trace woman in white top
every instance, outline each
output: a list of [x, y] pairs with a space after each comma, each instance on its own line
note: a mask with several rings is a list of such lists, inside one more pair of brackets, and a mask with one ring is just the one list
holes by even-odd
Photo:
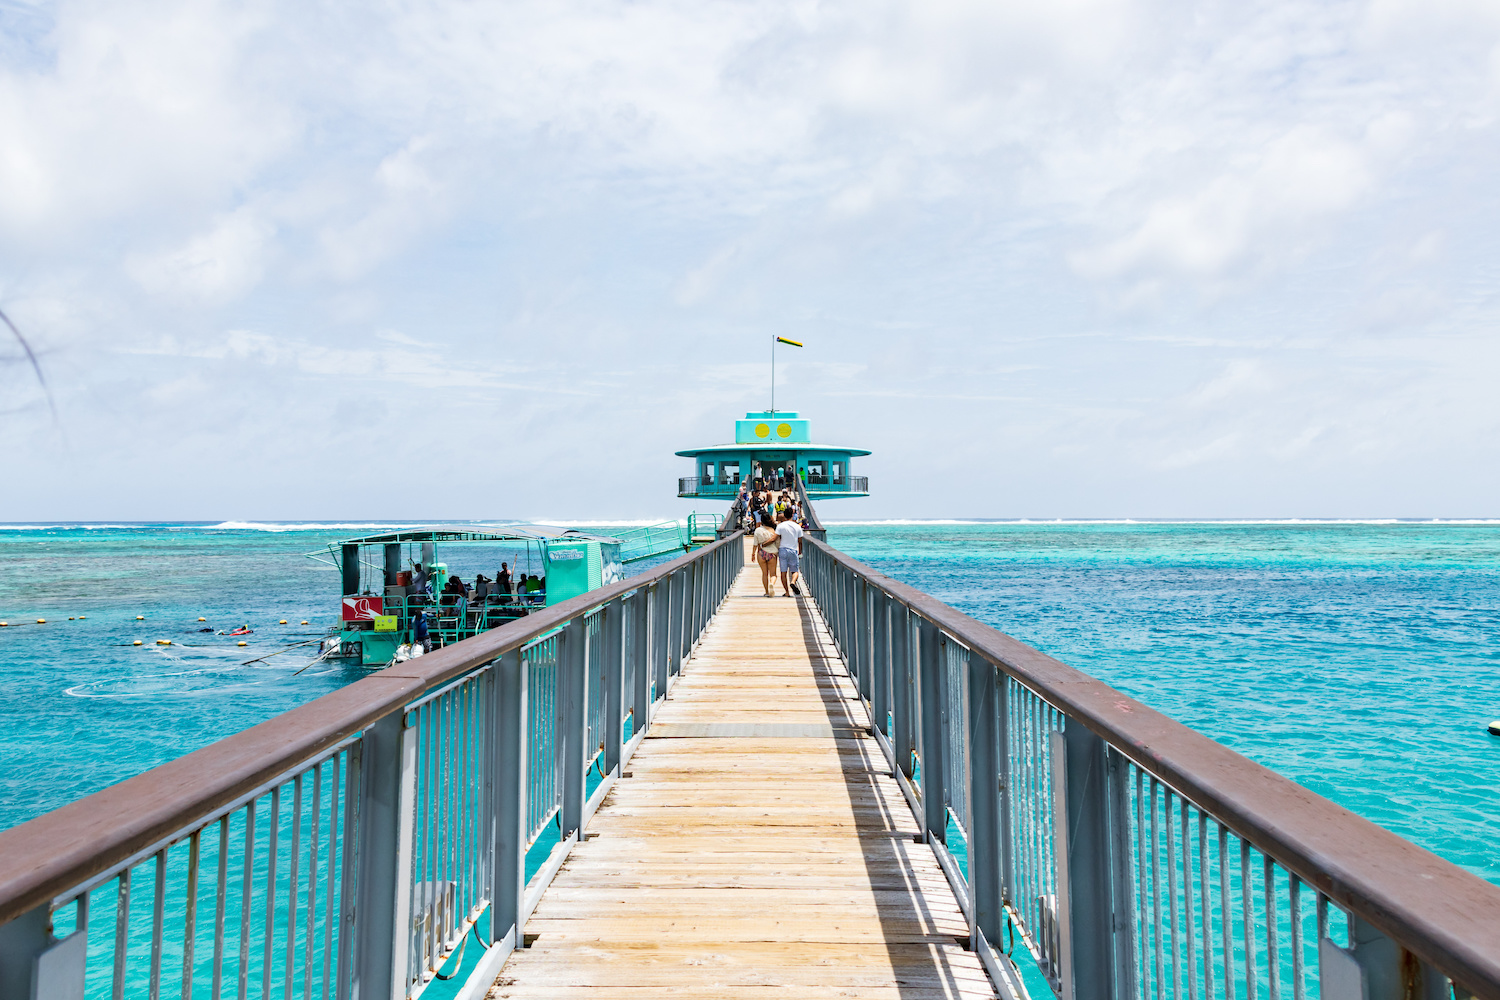
[[780, 538], [773, 526], [774, 522], [768, 511], [761, 514], [761, 521], [754, 534], [756, 560], [761, 569], [763, 586], [766, 598], [773, 597], [772, 586], [777, 574], [777, 563]]

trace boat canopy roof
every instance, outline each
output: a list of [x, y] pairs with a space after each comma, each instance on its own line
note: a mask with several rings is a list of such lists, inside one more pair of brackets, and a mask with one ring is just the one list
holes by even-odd
[[442, 526], [404, 528], [397, 531], [347, 539], [335, 544], [352, 545], [391, 543], [562, 541], [589, 541], [618, 542], [615, 538], [551, 526], [526, 525], [476, 526], [472, 527]]

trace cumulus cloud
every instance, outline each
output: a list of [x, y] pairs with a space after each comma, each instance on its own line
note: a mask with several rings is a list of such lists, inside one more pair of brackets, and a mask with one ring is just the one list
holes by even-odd
[[[37, 489], [16, 516], [148, 516], [162, 500], [154, 489], [80, 490], [108, 471], [123, 434], [165, 461], [232, 446], [255, 460], [257, 516], [313, 514], [284, 483], [315, 479], [328, 462], [310, 440], [340, 446], [378, 429], [381, 450], [465, 470], [471, 496], [499, 489], [516, 470], [550, 468], [563, 450], [600, 475], [637, 477], [630, 513], [656, 513], [680, 446], [721, 437], [734, 409], [766, 404], [765, 338], [790, 331], [810, 347], [780, 363], [781, 390], [834, 438], [873, 434], [871, 466], [891, 478], [869, 503], [893, 513], [979, 513], [907, 485], [955, 473], [1019, 512], [1235, 513], [1354, 503], [1368, 487], [1386, 504], [1461, 505], [1494, 495], [1493, 463], [1466, 463], [1451, 490], [1373, 476], [1372, 463], [1438, 461], [1423, 440], [1482, 450], [1500, 415], [1487, 383], [1498, 288], [1488, 260], [1500, 90], [1500, 22], [1493, 5], [1462, 0], [1182, 5], [1164, 0], [996, 4], [974, 0], [412, 3], [367, 7], [282, 2], [84, 2], [0, 7], [0, 305], [27, 328], [54, 372], [71, 450], [36, 445], [12, 459]], [[0, 362], [0, 387], [22, 436], [44, 440], [23, 370]], [[208, 517], [245, 498], [240, 480], [207, 475], [189, 498]], [[559, 478], [539, 476], [538, 507], [595, 515]], [[506, 427], [496, 462], [475, 466], [470, 431]], [[333, 482], [316, 495], [343, 512], [360, 487]], [[465, 431], [434, 433], [415, 413]]]

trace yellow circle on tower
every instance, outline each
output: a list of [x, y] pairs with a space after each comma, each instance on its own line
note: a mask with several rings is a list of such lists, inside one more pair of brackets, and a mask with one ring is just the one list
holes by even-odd
[[791, 433], [791, 426], [787, 423], [780, 423], [777, 428], [777, 433], [780, 438], [788, 438]]
[[754, 429], [757, 436], [761, 438], [767, 437], [770, 433], [770, 429], [768, 425], [764, 423], [761, 423], [756, 425]]

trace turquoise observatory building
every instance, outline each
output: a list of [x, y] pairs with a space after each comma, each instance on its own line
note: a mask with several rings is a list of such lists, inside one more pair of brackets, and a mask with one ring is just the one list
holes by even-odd
[[674, 454], [694, 460], [694, 474], [679, 480], [678, 497], [708, 497], [733, 495], [743, 483], [751, 483], [756, 477], [772, 478], [779, 469], [801, 477], [811, 500], [868, 496], [868, 477], [852, 475], [851, 459], [871, 454], [868, 450], [813, 442], [809, 420], [800, 418], [797, 412], [767, 410], [747, 413], [744, 419], [736, 420], [734, 442], [686, 450]]

